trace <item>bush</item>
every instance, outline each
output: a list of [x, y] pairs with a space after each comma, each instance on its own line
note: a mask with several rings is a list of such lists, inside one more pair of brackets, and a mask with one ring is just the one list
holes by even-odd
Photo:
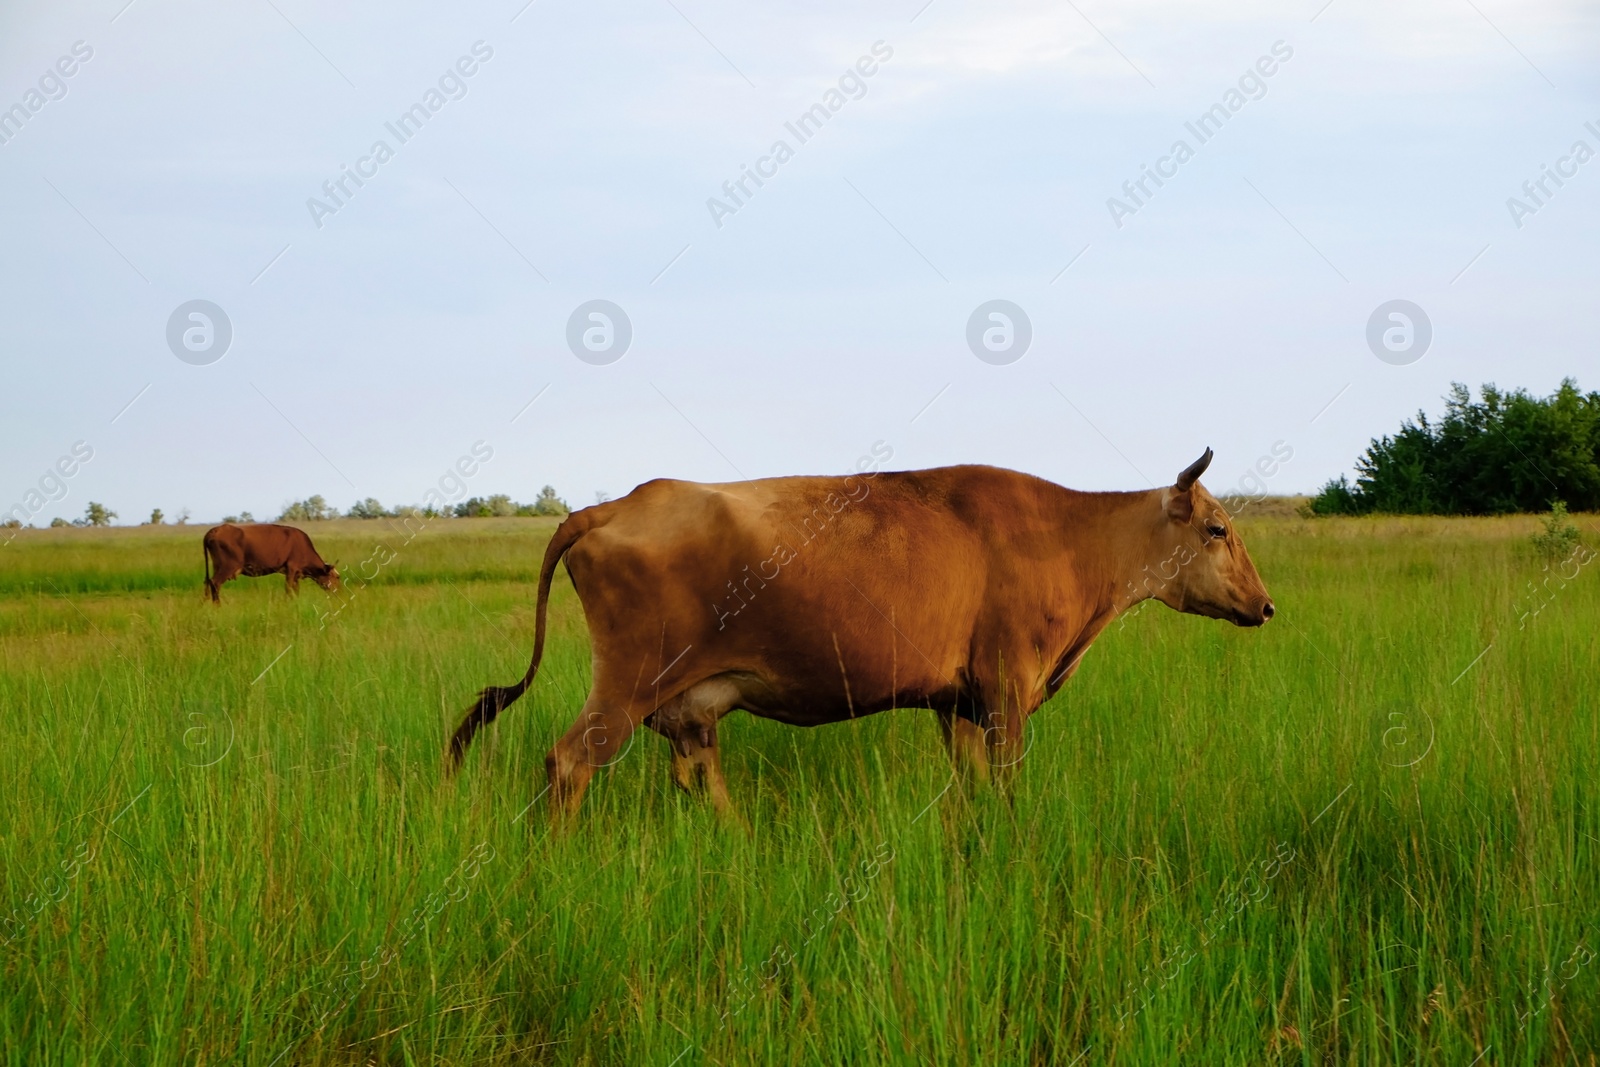
[[1373, 440], [1356, 464], [1357, 478], [1353, 487], [1344, 476], [1328, 482], [1310, 504], [1310, 511], [1319, 515], [1384, 513], [1476, 515], [1542, 511], [1554, 492], [1582, 511], [1600, 509], [1600, 393], [1581, 394], [1574, 379], [1565, 379], [1555, 393], [1541, 400], [1520, 389], [1505, 393], [1488, 383], [1476, 403], [1465, 385], [1453, 383], [1443, 418], [1435, 424], [1420, 410], [1416, 422], [1406, 421], [1395, 435]]
[[1533, 546], [1547, 562], [1552, 564], [1567, 558], [1579, 544], [1579, 533], [1577, 527], [1568, 521], [1568, 514], [1565, 502], [1557, 500], [1551, 503], [1551, 512], [1543, 521], [1543, 530], [1532, 537]]

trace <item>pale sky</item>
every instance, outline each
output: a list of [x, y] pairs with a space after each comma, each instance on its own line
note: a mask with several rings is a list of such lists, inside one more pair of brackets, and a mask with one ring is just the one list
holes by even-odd
[[[1551, 391], [1564, 375], [1600, 389], [1597, 210], [1600, 145], [1600, 7], [1501, 0], [1239, 4], [1066, 2], [741, 5], [695, 0], [320, 5], [298, 0], [0, 3], [0, 350], [0, 509], [20, 503], [80, 440], [94, 453], [31, 518], [78, 517], [92, 498], [131, 522], [189, 507], [197, 522], [244, 510], [269, 518], [292, 498], [417, 503], [473, 445], [493, 451], [464, 489], [530, 500], [548, 482], [577, 507], [660, 475], [706, 481], [847, 470], [884, 441], [894, 469], [988, 462], [1091, 490], [1164, 484], [1209, 445], [1218, 453], [1206, 484], [1224, 494], [1262, 457], [1292, 452], [1266, 483], [1273, 493], [1312, 491], [1420, 407], [1436, 413], [1451, 380]], [[1367, 344], [1368, 318], [1391, 299], [1414, 302], [1431, 322], [1432, 344], [1412, 363], [1383, 362]], [[584, 361], [568, 347], [568, 318], [592, 299], [621, 307], [633, 334], [621, 359]], [[968, 318], [991, 299], [1022, 308], [1032, 341], [1020, 358], [989, 363], [968, 348]], [[221, 307], [233, 334], [225, 354], [175, 355], [167, 322], [194, 299]], [[787, 127], [816, 104], [828, 118], [803, 141]], [[1215, 104], [1227, 120], [1203, 142], [1188, 128]], [[723, 189], [759, 165], [769, 176], [732, 201]], [[416, 103], [427, 119], [403, 141], [390, 127]]]

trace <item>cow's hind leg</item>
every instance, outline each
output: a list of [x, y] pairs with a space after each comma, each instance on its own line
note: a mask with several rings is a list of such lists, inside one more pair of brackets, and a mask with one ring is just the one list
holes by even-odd
[[214, 604], [220, 604], [220, 588], [226, 583], [238, 576], [238, 570], [219, 564], [215, 569], [213, 573], [207, 580], [207, 588]]
[[547, 754], [546, 761], [552, 814], [556, 816], [575, 814], [593, 773], [623, 753], [634, 730], [648, 713], [647, 707], [637, 707], [632, 700], [608, 698], [597, 685], [589, 696], [577, 720]]
[[675, 784], [687, 794], [708, 796], [718, 813], [725, 814], [731, 812], [731, 804], [721, 767], [717, 742], [717, 724], [719, 719], [737, 704], [740, 693], [733, 682], [713, 678], [697, 685], [660, 707], [645, 721], [669, 741], [672, 751], [671, 775]]

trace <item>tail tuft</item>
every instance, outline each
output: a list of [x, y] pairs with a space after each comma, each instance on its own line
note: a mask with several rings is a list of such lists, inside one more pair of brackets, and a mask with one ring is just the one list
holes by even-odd
[[527, 686], [522, 683], [507, 687], [495, 686], [488, 687], [481, 691], [475, 704], [468, 712], [450, 741], [449, 749], [453, 767], [459, 768], [466, 750], [478, 730], [494, 721], [498, 714], [521, 696]]

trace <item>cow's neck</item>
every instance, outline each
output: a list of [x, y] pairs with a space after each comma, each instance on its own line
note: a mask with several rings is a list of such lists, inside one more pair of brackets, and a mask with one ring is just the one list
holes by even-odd
[[1159, 584], [1152, 570], [1152, 561], [1161, 562], [1159, 539], [1167, 523], [1163, 489], [1144, 492], [1070, 493], [1066, 500], [1062, 526], [1066, 564], [1072, 569], [1076, 588], [1088, 595], [1087, 610], [1079, 619], [1048, 680], [1046, 693], [1052, 693], [1076, 670], [1077, 664], [1097, 636], [1119, 615], [1156, 594]]
[[1120, 614], [1157, 595], [1174, 580], [1182, 563], [1171, 554], [1164, 488], [1139, 492], [1073, 493], [1063, 527], [1069, 556], [1079, 588], [1092, 594], [1096, 616]]
[[1099, 543], [1108, 547], [1101, 596], [1113, 614], [1120, 614], [1155, 596], [1176, 577], [1180, 563], [1169, 550], [1169, 519], [1166, 513], [1166, 489], [1157, 489], [1143, 492], [1104, 494], [1110, 499], [1106, 509], [1109, 528]]

